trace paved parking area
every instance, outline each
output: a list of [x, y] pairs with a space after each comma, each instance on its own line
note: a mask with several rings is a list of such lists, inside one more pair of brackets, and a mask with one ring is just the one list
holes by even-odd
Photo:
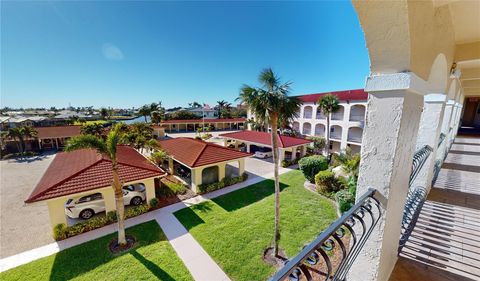
[[25, 205], [24, 202], [35, 186], [54, 157], [54, 154], [48, 154], [22, 161], [18, 160], [4, 160], [0, 161], [0, 257], [2, 258], [41, 246], [53, 242], [52, 231], [50, 224], [47, 205], [45, 203], [41, 203], [30, 205]]

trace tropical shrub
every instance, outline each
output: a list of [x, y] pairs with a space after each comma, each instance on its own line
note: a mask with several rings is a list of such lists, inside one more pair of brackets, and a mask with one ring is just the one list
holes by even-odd
[[198, 194], [202, 194], [214, 191], [223, 188], [227, 186], [233, 185], [244, 181], [248, 178], [248, 174], [244, 172], [241, 176], [235, 177], [226, 177], [220, 181], [215, 183], [207, 184], [202, 184], [198, 186]]
[[143, 204], [141, 205], [135, 206], [130, 208], [126, 208], [125, 213], [125, 219], [137, 216], [145, 213], [149, 211], [149, 207], [147, 204]]
[[179, 182], [175, 182], [166, 178], [165, 178], [161, 180], [161, 187], [156, 189], [156, 197], [160, 198], [163, 197], [167, 197], [174, 196], [178, 194], [185, 194], [187, 191], [187, 187], [181, 183]]
[[61, 223], [56, 225], [53, 230], [53, 235], [54, 239], [58, 241], [58, 240], [62, 240], [66, 238], [66, 230], [67, 226], [65, 224]]
[[344, 189], [339, 191], [335, 194], [335, 199], [338, 205], [340, 212], [343, 213], [349, 210], [355, 203], [355, 195], [349, 192], [351, 191]]
[[112, 223], [117, 221], [117, 215], [116, 211], [109, 211], [108, 213], [107, 211], [106, 217], [107, 215], [107, 220], [108, 222], [112, 222]]
[[325, 156], [319, 155], [314, 155], [312, 156], [304, 157], [298, 162], [299, 164], [299, 168], [303, 173], [306, 179], [310, 181], [310, 182], [314, 182], [315, 178], [315, 175], [319, 172], [328, 169], [328, 161]]
[[156, 209], [158, 206], [159, 202], [157, 198], [152, 198], [149, 203], [151, 208], [154, 209]]
[[281, 166], [285, 168], [290, 166], [293, 165], [297, 164], [299, 162], [299, 158], [297, 158], [293, 160], [282, 160], [281, 165]]
[[331, 196], [331, 193], [339, 190], [340, 186], [333, 172], [328, 170], [324, 170], [317, 173], [315, 177], [315, 181], [317, 192], [327, 196]]

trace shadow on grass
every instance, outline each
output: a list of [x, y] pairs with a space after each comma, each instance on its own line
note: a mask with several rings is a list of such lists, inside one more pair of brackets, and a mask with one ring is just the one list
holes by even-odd
[[[136, 246], [131, 250], [124, 253], [115, 255], [110, 252], [108, 248], [109, 242], [116, 237], [117, 233], [115, 233], [99, 238], [59, 252], [55, 255], [55, 259], [52, 266], [49, 279], [52, 281], [65, 280], [69, 280], [81, 275], [89, 272], [100, 266], [113, 261], [117, 258], [125, 255], [130, 254], [138, 260], [143, 259], [143, 263], [153, 274], [160, 274], [160, 270], [152, 268], [150, 262], [136, 252], [136, 248], [152, 244], [166, 239], [165, 234], [159, 235], [161, 230], [156, 221], [151, 221], [126, 229], [127, 234], [132, 235], [137, 238]], [[108, 279], [106, 275], [103, 278], [99, 275], [98, 279]], [[120, 264], [117, 266], [129, 266]], [[163, 279], [166, 280], [174, 280], [172, 279]]]
[[206, 201], [206, 202], [182, 209], [174, 213], [174, 215], [181, 223], [188, 231], [196, 226], [197, 226], [205, 223], [205, 221], [200, 217], [196, 214], [194, 210], [199, 210], [203, 212], [211, 210], [211, 207], [209, 206], [210, 202]]
[[144, 257], [135, 250], [134, 250], [130, 252], [129, 253], [142, 264], [156, 277], [160, 280], [169, 281], [175, 281], [175, 279], [157, 265]]
[[[225, 210], [229, 212], [234, 211], [252, 204], [261, 200], [275, 193], [274, 186], [274, 179], [268, 179], [261, 182], [254, 184], [250, 186], [230, 193], [216, 198], [212, 199], [212, 201]], [[280, 189], [281, 191], [288, 187], [288, 185], [280, 182]]]

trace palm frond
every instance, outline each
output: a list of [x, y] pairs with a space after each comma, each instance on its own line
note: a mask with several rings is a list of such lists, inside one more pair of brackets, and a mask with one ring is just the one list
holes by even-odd
[[77, 150], [82, 149], [88, 148], [97, 150], [100, 153], [109, 155], [106, 144], [104, 140], [96, 136], [92, 135], [81, 135], [79, 136], [73, 137], [67, 141], [67, 143], [64, 149], [64, 151], [69, 152]]

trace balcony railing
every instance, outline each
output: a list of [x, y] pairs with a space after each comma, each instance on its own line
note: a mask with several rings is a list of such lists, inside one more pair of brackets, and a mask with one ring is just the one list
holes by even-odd
[[341, 134], [339, 133], [330, 133], [330, 139], [339, 140], [341, 140]]
[[[303, 280], [314, 280], [314, 279], [343, 281], [352, 265], [370, 236], [382, 214], [382, 209], [380, 203], [375, 197], [376, 190], [370, 188], [349, 211], [345, 212], [343, 216], [333, 223], [328, 229], [323, 232], [312, 242], [308, 245], [295, 257], [287, 261], [284, 267], [280, 270], [270, 279], [271, 281], [288, 280], [292, 281]], [[334, 249], [338, 249], [341, 256], [339, 260], [333, 264], [332, 255]], [[342, 238], [349, 233], [350, 235], [350, 242], [345, 242]], [[321, 265], [325, 272], [317, 269]]]
[[365, 114], [351, 114], [350, 117], [350, 121], [359, 122], [364, 121], [365, 117]]
[[347, 139], [347, 141], [351, 142], [360, 143], [362, 142], [362, 136], [349, 136]]
[[344, 116], [343, 112], [338, 112], [340, 113], [333, 113], [331, 117], [332, 120], [343, 120], [343, 116]]
[[409, 185], [410, 187], [417, 176], [432, 151], [433, 151], [431, 147], [427, 145], [424, 146], [416, 151], [413, 157], [412, 170], [410, 176]]

